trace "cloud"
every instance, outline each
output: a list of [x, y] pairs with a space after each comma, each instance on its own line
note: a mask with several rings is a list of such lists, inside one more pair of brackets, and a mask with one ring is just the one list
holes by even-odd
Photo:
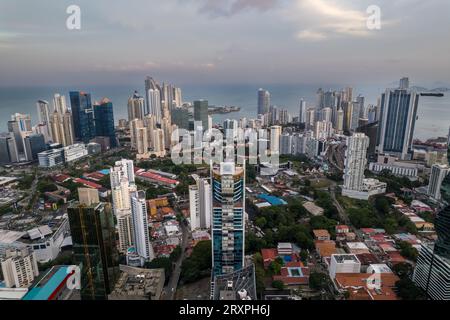
[[[291, 19], [298, 20], [301, 30], [297, 33], [297, 38], [307, 40], [323, 40], [333, 36], [369, 36], [371, 32], [367, 27], [366, 23], [368, 16], [366, 9], [362, 10], [358, 10], [342, 4], [342, 1], [338, 3], [332, 0], [296, 0]], [[310, 17], [306, 23], [297, 17], [306, 17]]]
[[318, 41], [326, 39], [326, 35], [323, 33], [311, 30], [302, 30], [297, 34], [297, 38], [300, 39], [310, 40], [314, 41]]
[[246, 10], [255, 10], [260, 12], [264, 12], [269, 10], [273, 8], [278, 4], [279, 0], [201, 0], [202, 4], [203, 3], [199, 10], [200, 13], [206, 14], [212, 17], [228, 17], [237, 14]]
[[14, 46], [12, 45], [14, 39], [20, 36], [18, 33], [16, 33], [0, 31], [0, 49], [5, 48], [11, 48]]
[[142, 72], [149, 72], [158, 70], [161, 71], [165, 70], [182, 71], [199, 71], [203, 70], [206, 71], [211, 70], [216, 68], [216, 63], [212, 62], [198, 63], [190, 63], [183, 61], [159, 62], [148, 61], [148, 62], [132, 64], [111, 63], [107, 64], [99, 64], [94, 67], [94, 70], [98, 71], [109, 72], [123, 72], [127, 73]]

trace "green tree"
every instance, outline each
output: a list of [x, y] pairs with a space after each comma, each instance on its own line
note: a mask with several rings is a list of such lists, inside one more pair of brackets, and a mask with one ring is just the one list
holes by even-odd
[[258, 252], [262, 251], [260, 250], [267, 247], [267, 244], [266, 239], [259, 238], [252, 232], [248, 232], [250, 233], [247, 233], [245, 238], [246, 244], [245, 248], [246, 250], [246, 254], [250, 254]]
[[424, 300], [426, 299], [426, 295], [423, 291], [423, 290], [418, 287], [412, 282], [410, 278], [406, 277], [405, 277], [400, 280], [396, 282], [396, 290], [399, 297], [404, 300]]
[[260, 217], [258, 218], [257, 218], [255, 222], [256, 226], [258, 226], [260, 228], [264, 228], [266, 226], [267, 222], [267, 221], [264, 217]]
[[279, 290], [284, 290], [285, 288], [285, 286], [283, 282], [278, 280], [276, 280], [272, 282], [272, 287]]
[[276, 275], [280, 274], [282, 266], [278, 261], [274, 261], [269, 265], [269, 269], [272, 275]]
[[166, 281], [168, 280], [172, 272], [172, 262], [170, 258], [162, 257], [158, 258], [156, 258], [152, 260], [153, 261], [145, 263], [145, 268], [152, 269], [159, 269], [161, 268], [165, 270], [165, 275]]
[[377, 221], [376, 217], [373, 213], [369, 208], [350, 208], [348, 211], [348, 215], [351, 222], [356, 228], [363, 228], [374, 227], [377, 225]]
[[401, 278], [409, 277], [412, 275], [413, 271], [413, 267], [410, 263], [406, 262], [402, 262], [397, 264], [392, 268], [395, 273]]
[[111, 184], [110, 175], [106, 175], [104, 176], [103, 176], [99, 182], [99, 184], [103, 186], [104, 188], [111, 189]]
[[384, 223], [384, 228], [388, 234], [393, 234], [397, 232], [399, 226], [395, 218], [391, 217], [390, 217], [386, 219]]
[[325, 273], [312, 272], [309, 277], [309, 285], [311, 289], [317, 290], [321, 290], [326, 288], [327, 287], [328, 277]]
[[375, 207], [378, 211], [379, 212], [384, 215], [388, 214], [390, 210], [390, 203], [386, 197], [382, 196], [381, 197], [377, 197], [375, 200]]
[[212, 256], [211, 251], [211, 241], [200, 241], [194, 248], [190, 257], [185, 260], [182, 265], [181, 277], [183, 281], [188, 283], [193, 282], [206, 276], [210, 273]]
[[407, 259], [411, 260], [411, 261], [415, 262], [417, 261], [418, 253], [417, 249], [413, 247], [410, 243], [403, 241], [399, 241], [398, 244], [400, 248], [400, 254]]

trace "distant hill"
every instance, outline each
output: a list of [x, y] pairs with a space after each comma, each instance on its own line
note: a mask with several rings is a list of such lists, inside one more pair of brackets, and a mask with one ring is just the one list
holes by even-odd
[[450, 91], [450, 88], [442, 87], [440, 88], [436, 88], [429, 91], [432, 92], [438, 92], [442, 93]]
[[423, 87], [415, 86], [414, 86], [410, 88], [412, 89], [419, 92], [423, 92], [438, 93], [442, 93], [450, 91], [450, 88], [440, 87], [442, 88], [428, 89]]

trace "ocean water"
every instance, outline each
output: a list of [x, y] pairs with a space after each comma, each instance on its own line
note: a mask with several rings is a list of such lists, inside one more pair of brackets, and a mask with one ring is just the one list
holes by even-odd
[[[113, 102], [115, 121], [127, 118], [127, 102], [134, 90], [138, 90], [142, 96], [144, 90], [143, 85], [102, 86], [90, 87], [77, 86], [65, 87], [22, 87], [0, 88], [0, 131], [7, 131], [7, 122], [13, 113], [17, 112], [31, 114], [33, 125], [38, 121], [36, 105], [38, 99], [48, 100], [52, 106], [52, 98], [54, 93], [65, 94], [69, 104], [68, 92], [74, 90], [81, 90], [91, 93], [93, 100], [99, 100], [106, 96]], [[257, 91], [260, 86], [242, 85], [186, 85], [181, 87], [184, 101], [191, 102], [197, 99], [207, 99], [210, 105], [231, 105], [241, 107], [241, 111], [222, 115], [213, 115], [214, 123], [220, 123], [227, 119], [239, 119], [243, 117], [252, 118], [256, 117], [257, 103]], [[444, 97], [420, 97], [418, 113], [418, 119], [416, 123], [415, 138], [424, 140], [429, 138], [448, 135], [450, 124], [450, 93], [446, 93]], [[309, 106], [315, 106], [317, 85], [268, 85], [263, 87], [271, 92], [271, 103], [279, 107], [288, 109], [293, 116], [297, 116], [300, 98], [304, 98]], [[363, 94], [366, 98], [366, 104], [375, 104], [378, 97], [385, 90], [381, 87], [366, 87], [354, 89], [354, 95]], [[323, 85], [323, 89], [339, 89], [344, 86]]]

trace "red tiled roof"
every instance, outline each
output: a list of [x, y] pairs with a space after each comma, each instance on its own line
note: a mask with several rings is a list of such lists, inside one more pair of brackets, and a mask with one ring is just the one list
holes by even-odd
[[90, 179], [97, 180], [101, 180], [105, 175], [102, 174], [98, 172], [94, 172], [92, 173], [88, 173], [84, 175], [85, 178]]
[[63, 174], [60, 174], [56, 175], [52, 178], [57, 182], [62, 183], [70, 179], [71, 179], [71, 177], [67, 175]]
[[375, 233], [375, 229], [371, 228], [361, 228], [361, 231], [366, 234], [371, 234]]
[[272, 261], [276, 259], [278, 255], [277, 253], [277, 249], [262, 249], [261, 252], [261, 256], [262, 254], [263, 261]]
[[166, 178], [157, 174], [152, 173], [148, 172], [144, 172], [142, 173], [138, 173], [137, 175], [141, 177], [150, 179], [164, 183], [174, 185], [176, 185], [180, 183], [176, 180]]
[[84, 179], [78, 178], [73, 181], [76, 183], [83, 184], [84, 186], [95, 189], [100, 189], [104, 187], [100, 185]]

